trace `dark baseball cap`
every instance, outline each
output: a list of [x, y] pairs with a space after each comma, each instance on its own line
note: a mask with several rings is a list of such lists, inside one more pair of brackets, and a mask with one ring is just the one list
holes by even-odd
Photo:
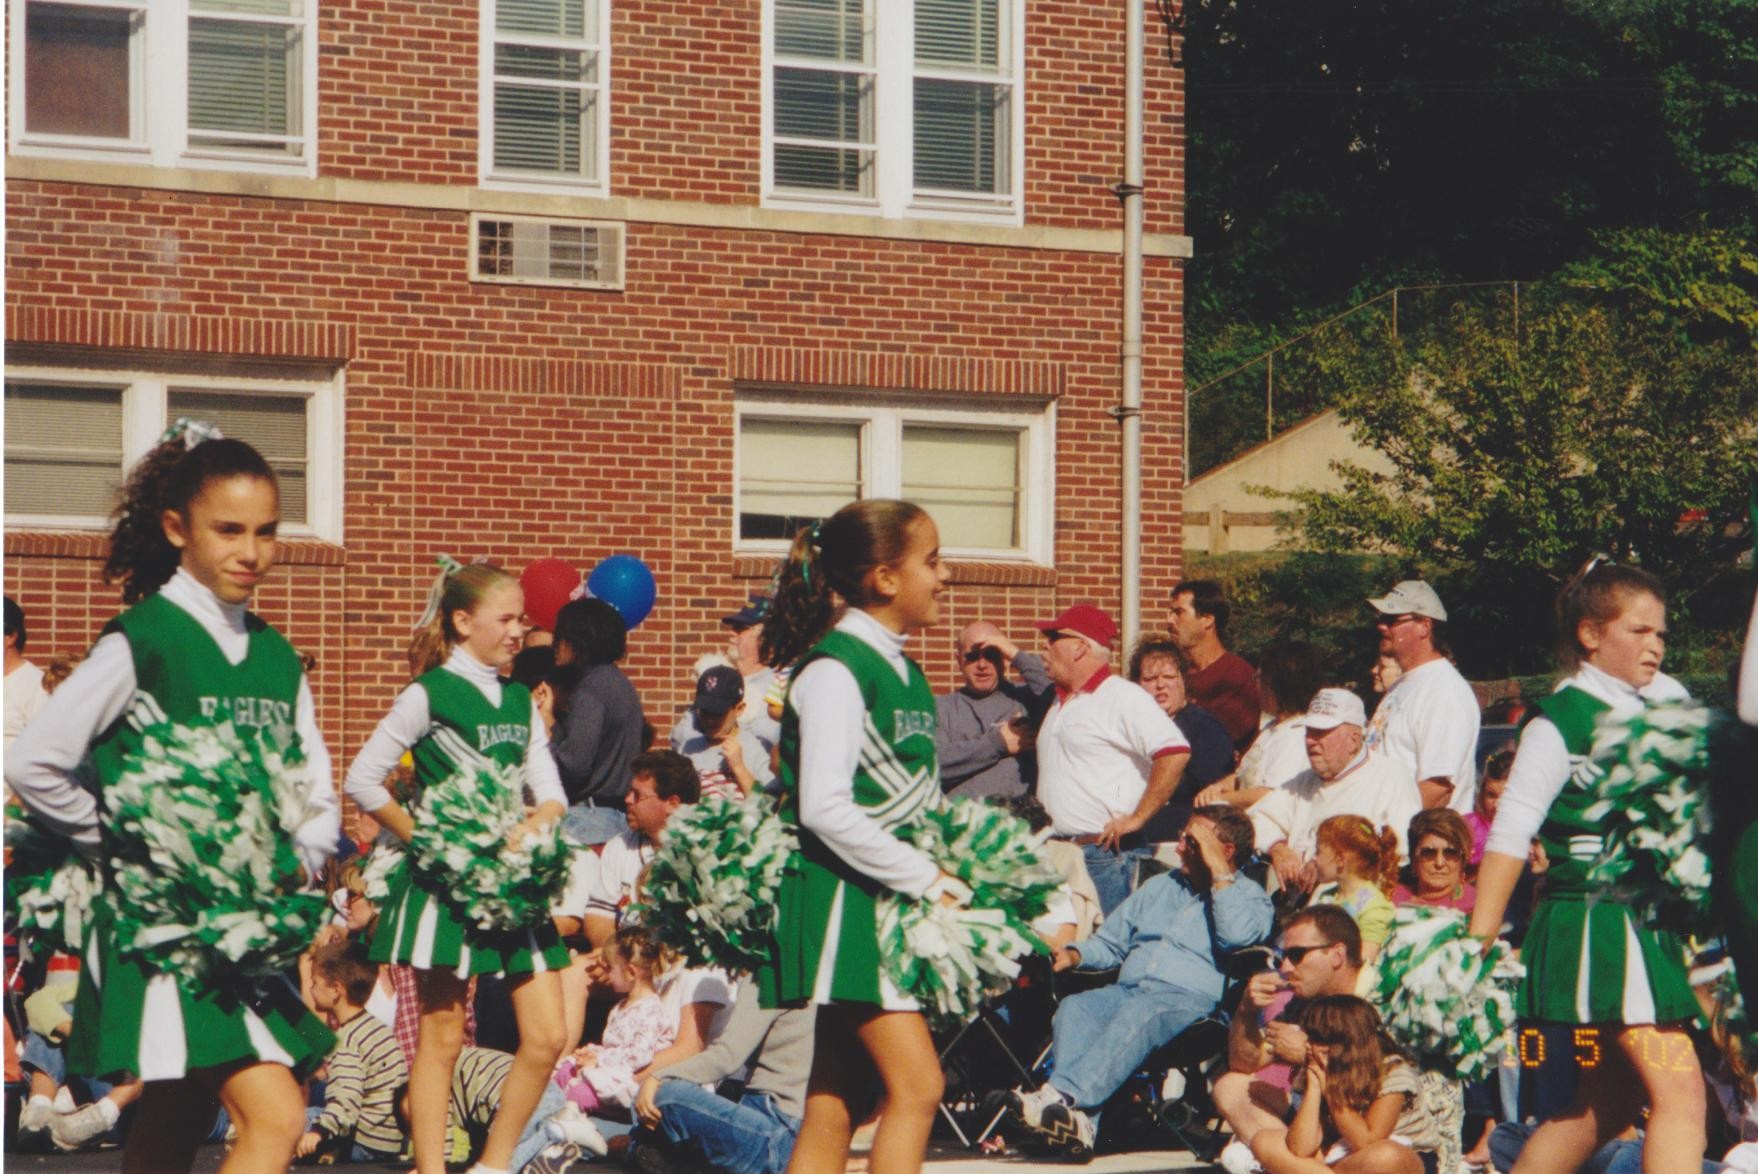
[[749, 602], [737, 612], [724, 617], [721, 622], [735, 629], [742, 629], [765, 622], [770, 609], [771, 597], [765, 593], [751, 593], [748, 598]]
[[718, 716], [726, 713], [742, 702], [744, 695], [743, 678], [736, 669], [723, 665], [716, 665], [705, 670], [698, 678], [694, 708], [709, 715]]

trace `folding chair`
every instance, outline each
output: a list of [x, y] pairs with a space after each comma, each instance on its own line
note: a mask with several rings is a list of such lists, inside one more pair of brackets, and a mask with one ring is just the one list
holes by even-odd
[[975, 1149], [993, 1135], [1007, 1114], [1006, 1092], [1038, 1081], [1050, 1046], [1050, 1020], [1056, 1003], [1049, 959], [1031, 958], [1023, 965], [1020, 978], [1012, 990], [981, 1008], [975, 1017], [952, 1034], [939, 1053], [947, 1087], [939, 1108], [941, 1116], [961, 1145]]

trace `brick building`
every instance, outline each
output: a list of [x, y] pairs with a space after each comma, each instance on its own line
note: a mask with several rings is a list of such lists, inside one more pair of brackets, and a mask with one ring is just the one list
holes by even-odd
[[[951, 680], [953, 633], [972, 618], [991, 618], [1025, 641], [1031, 620], [1079, 598], [1118, 606], [1120, 247], [1125, 7], [1074, 0], [422, 0], [10, 0], [6, 268], [5, 589], [30, 612], [34, 654], [85, 648], [119, 600], [99, 579], [109, 495], [171, 416], [199, 413], [264, 449], [283, 475], [283, 559], [257, 607], [318, 661], [313, 684], [334, 755], [345, 764], [406, 678], [402, 651], [441, 552], [519, 567], [553, 554], [585, 570], [613, 551], [639, 554], [659, 577], [660, 599], [625, 663], [661, 729], [687, 694], [686, 666], [723, 640], [715, 619], [765, 583], [789, 527], [858, 494], [914, 496], [938, 517], [955, 567], [946, 623], [918, 650], [938, 686]], [[1143, 625], [1158, 626], [1165, 589], [1180, 568], [1183, 84], [1151, 16], [1147, 86]]]

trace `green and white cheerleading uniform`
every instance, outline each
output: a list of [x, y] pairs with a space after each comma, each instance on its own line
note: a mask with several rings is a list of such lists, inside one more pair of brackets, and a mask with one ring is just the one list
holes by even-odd
[[1588, 867], [1603, 848], [1598, 823], [1587, 818], [1588, 784], [1596, 769], [1587, 756], [1601, 714], [1629, 717], [1651, 701], [1682, 695], [1682, 688], [1663, 675], [1643, 691], [1586, 664], [1539, 705], [1542, 716], [1528, 723], [1485, 850], [1523, 858], [1535, 833], [1551, 863], [1521, 951], [1527, 971], [1516, 1006], [1521, 1019], [1567, 1023], [1667, 1024], [1694, 1019], [1700, 1011], [1689, 985], [1683, 944], [1674, 934], [1644, 925], [1632, 907], [1611, 899], [1587, 879]]
[[935, 747], [935, 699], [920, 669], [903, 652], [904, 639], [863, 612], [852, 609], [798, 664], [788, 688], [781, 733], [782, 818], [800, 826], [801, 862], [784, 880], [778, 898], [777, 947], [772, 967], [758, 976], [766, 1006], [840, 1002], [876, 1005], [888, 1010], [917, 1010], [916, 1000], [899, 992], [886, 975], [879, 953], [875, 900], [888, 888], [918, 899], [934, 890], [940, 870], [925, 854], [894, 834], [942, 802]]
[[[229, 716], [236, 726], [272, 729], [279, 738], [298, 732], [306, 757], [312, 815], [295, 835], [306, 873], [314, 877], [337, 843], [340, 819], [326, 751], [298, 655], [281, 635], [240, 605], [226, 604], [181, 568], [161, 590], [111, 621], [89, 655], [53, 695], [7, 756], [6, 778], [25, 805], [86, 852], [106, 857], [103, 791], [118, 776], [144, 725]], [[247, 988], [218, 987], [192, 995], [169, 975], [120, 954], [111, 936], [112, 914], [101, 898], [84, 952], [67, 1053], [68, 1070], [93, 1076], [129, 1071], [148, 1081], [181, 1079], [191, 1071], [256, 1060], [284, 1064], [302, 1077], [319, 1063], [334, 1040], [284, 979], [266, 979]], [[97, 793], [81, 785], [81, 763], [89, 758]]]
[[[543, 723], [526, 687], [500, 680], [494, 669], [455, 646], [446, 664], [421, 676], [402, 693], [350, 767], [345, 780], [345, 792], [364, 810], [377, 811], [393, 800], [383, 781], [407, 749], [413, 757], [417, 787], [434, 784], [463, 766], [486, 759], [505, 767], [524, 767], [525, 783], [536, 803], [566, 803]], [[570, 957], [547, 916], [528, 929], [488, 932], [460, 918], [445, 898], [419, 884], [405, 862], [393, 872], [370, 952], [374, 961], [452, 972], [461, 978], [488, 973], [521, 974], [566, 968]]]

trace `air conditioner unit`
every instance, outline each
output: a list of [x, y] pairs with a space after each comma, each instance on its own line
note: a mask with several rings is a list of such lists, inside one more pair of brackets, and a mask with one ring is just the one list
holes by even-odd
[[623, 288], [625, 224], [480, 213], [472, 215], [471, 279], [475, 281], [607, 289]]

